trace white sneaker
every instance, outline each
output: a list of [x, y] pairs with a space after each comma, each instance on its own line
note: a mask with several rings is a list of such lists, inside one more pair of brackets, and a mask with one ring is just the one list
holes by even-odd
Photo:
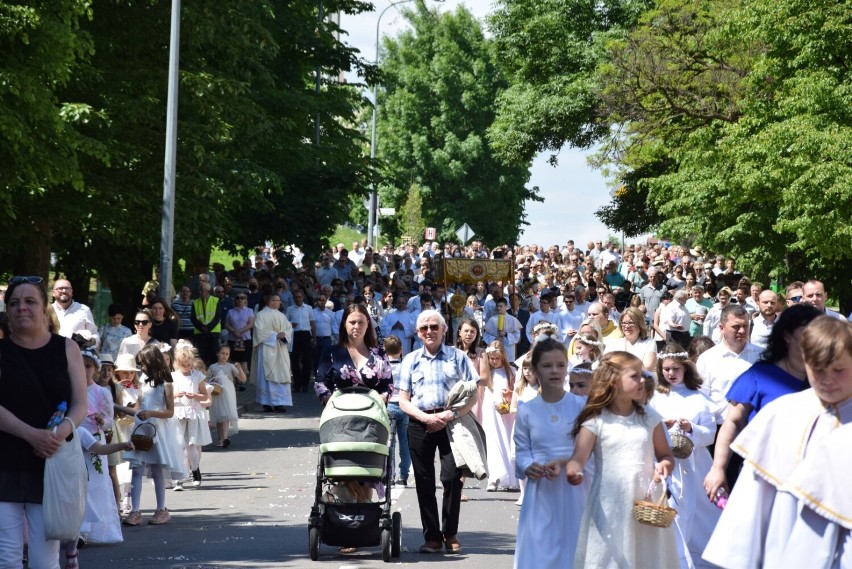
[[494, 482], [489, 482], [486, 489], [487, 492], [493, 492], [497, 491], [497, 486], [499, 481], [492, 481]]
[[174, 484], [173, 490], [176, 491], [183, 491], [184, 489], [182, 482], [178, 481], [177, 480]]

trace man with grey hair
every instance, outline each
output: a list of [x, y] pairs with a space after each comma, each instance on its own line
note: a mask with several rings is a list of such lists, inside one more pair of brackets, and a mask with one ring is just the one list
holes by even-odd
[[[447, 409], [448, 397], [453, 386], [460, 382], [469, 382], [475, 385], [479, 379], [477, 371], [465, 352], [442, 344], [447, 328], [445, 320], [437, 310], [424, 310], [417, 317], [416, 330], [423, 346], [407, 355], [400, 364], [398, 387], [400, 409], [410, 417], [408, 435], [418, 501], [425, 542], [420, 548], [420, 553], [439, 553], [443, 548], [448, 553], [461, 553], [461, 545], [457, 539], [462, 489], [462, 471], [456, 465], [450, 444], [447, 425], [470, 411], [477, 399], [472, 396], [463, 407], [453, 410]], [[443, 488], [442, 512], [440, 520], [435, 492], [436, 484], [434, 463], [437, 450], [441, 466], [440, 477]]]
[[646, 322], [650, 324], [653, 322], [653, 318], [656, 311], [660, 305], [662, 295], [667, 291], [665, 284], [665, 274], [658, 268], [651, 268], [648, 272], [650, 281], [638, 291], [645, 309]]
[[666, 331], [666, 339], [670, 342], [675, 342], [686, 348], [690, 342], [689, 327], [691, 321], [689, 313], [685, 307], [689, 294], [685, 289], [679, 289], [673, 293], [673, 301], [666, 306], [661, 315], [660, 321], [664, 330]]

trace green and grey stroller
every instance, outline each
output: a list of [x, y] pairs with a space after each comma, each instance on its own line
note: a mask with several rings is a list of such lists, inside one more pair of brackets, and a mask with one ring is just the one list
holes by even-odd
[[309, 519], [309, 553], [312, 560], [318, 560], [320, 543], [341, 547], [369, 547], [381, 545], [383, 561], [387, 562], [400, 555], [401, 541], [401, 513], [391, 513], [390, 485], [393, 478], [393, 453], [389, 445], [391, 429], [385, 403], [380, 395], [371, 389], [356, 386], [335, 391], [328, 401], [320, 419], [320, 444], [315, 497]]

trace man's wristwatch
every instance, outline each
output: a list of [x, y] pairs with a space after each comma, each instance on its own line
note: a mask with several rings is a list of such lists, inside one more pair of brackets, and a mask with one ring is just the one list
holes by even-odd
[[454, 410], [452, 411], [453, 415], [453, 418], [456, 419], [460, 416], [459, 415], [458, 411]]

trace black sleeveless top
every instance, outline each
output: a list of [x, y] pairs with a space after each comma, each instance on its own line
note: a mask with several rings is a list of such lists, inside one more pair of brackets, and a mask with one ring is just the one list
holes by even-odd
[[[52, 334], [50, 341], [43, 347], [32, 350], [19, 347], [9, 339], [0, 340], [0, 404], [22, 421], [36, 428], [45, 428], [51, 416], [63, 400], [71, 407], [71, 386], [66, 353], [66, 338]], [[0, 433], [0, 502], [41, 503], [43, 493], [44, 459], [34, 455], [32, 447], [24, 440], [4, 432]]]

